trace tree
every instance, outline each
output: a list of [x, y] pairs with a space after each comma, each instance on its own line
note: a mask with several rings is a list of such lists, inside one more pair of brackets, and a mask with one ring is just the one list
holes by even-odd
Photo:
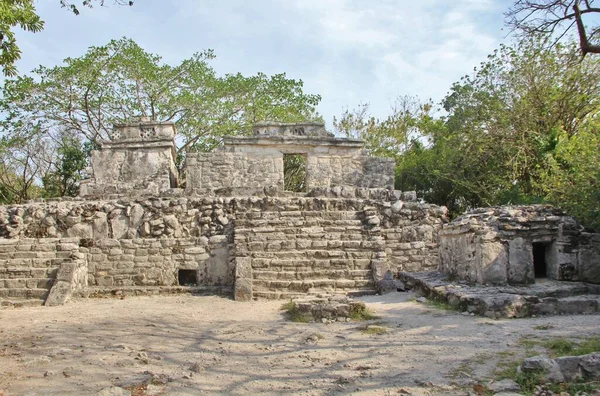
[[579, 38], [580, 52], [584, 56], [589, 53], [600, 54], [600, 25], [586, 26], [585, 22], [593, 22], [600, 12], [600, 7], [593, 7], [594, 0], [517, 0], [513, 6], [505, 13], [507, 25], [528, 35], [545, 35], [557, 42], [575, 27]]
[[398, 168], [397, 184], [401, 189], [414, 188], [429, 202], [444, 204], [455, 214], [467, 208], [492, 205], [542, 202], [550, 200], [562, 206], [569, 204], [552, 198], [553, 185], [545, 182], [550, 158], [554, 158], [560, 138], [567, 139], [578, 135], [600, 107], [600, 61], [592, 58], [580, 59], [576, 45], [557, 44], [553, 49], [541, 48], [538, 39], [531, 37], [514, 46], [502, 46], [472, 75], [466, 76], [454, 85], [442, 104], [448, 115], [441, 120], [432, 120], [418, 125], [423, 136], [424, 147], [415, 145], [403, 155]]
[[0, 0], [0, 65], [2, 65], [3, 72], [5, 76], [14, 76], [18, 73], [14, 64], [21, 56], [21, 51], [17, 45], [13, 29], [17, 25], [27, 31], [38, 32], [43, 29], [44, 23], [36, 13], [33, 4], [33, 0]]
[[53, 166], [55, 154], [52, 142], [33, 127], [27, 126], [13, 132], [11, 136], [3, 136], [0, 142], [0, 201], [4, 203], [20, 203], [33, 198], [39, 197], [41, 193], [40, 189], [36, 182], [45, 176]]
[[[44, 23], [36, 12], [34, 5], [34, 0], [0, 0], [0, 64], [2, 67], [4, 75], [10, 77], [17, 75], [17, 71], [15, 62], [21, 58], [21, 51], [17, 44], [13, 30], [17, 25], [26, 31], [39, 32], [44, 29]], [[76, 5], [67, 0], [60, 0], [60, 5], [71, 10], [77, 16], [80, 12]], [[86, 6], [92, 8], [95, 3], [104, 6], [106, 0], [82, 0], [82, 6]], [[127, 0], [114, 0], [114, 4], [131, 6], [135, 2]]]
[[[294, 121], [320, 119], [314, 108], [320, 102], [320, 95], [304, 94], [302, 81], [289, 79], [283, 74], [268, 76], [262, 73], [250, 77], [239, 74], [218, 75], [208, 63], [215, 57], [211, 50], [196, 54], [174, 66], [162, 63], [160, 56], [146, 52], [131, 39], [112, 40], [107, 46], [92, 47], [82, 57], [66, 59], [62, 65], [49, 68], [40, 66], [29, 76], [21, 76], [5, 81], [0, 102], [0, 109], [6, 116], [0, 123], [0, 131], [9, 137], [20, 128], [28, 128], [55, 142], [62, 141], [61, 134], [67, 133], [82, 145], [95, 145], [110, 138], [113, 124], [127, 122], [140, 116], [147, 116], [156, 121], [170, 121], [175, 122], [180, 155], [187, 150], [208, 150], [220, 143], [222, 135], [251, 133], [253, 123], [261, 120]], [[56, 177], [65, 180], [57, 169], [47, 185], [56, 185]], [[59, 144], [57, 150], [63, 156], [67, 154]], [[63, 182], [61, 189], [62, 194], [68, 190]]]
[[597, 113], [592, 119], [579, 129], [577, 133], [571, 136], [564, 133], [560, 135], [553, 155], [547, 157], [547, 167], [542, 176], [541, 182], [547, 186], [547, 199], [551, 202], [558, 204], [583, 223], [600, 231], [600, 158], [598, 154], [600, 150], [600, 120]]
[[89, 151], [85, 149], [77, 138], [68, 133], [64, 133], [61, 140], [58, 142], [57, 153], [58, 158], [53, 167], [53, 169], [41, 177], [43, 188], [43, 195], [47, 198], [52, 197], [77, 196], [79, 191], [79, 183], [83, 177], [83, 170], [87, 165], [87, 159], [89, 155]]
[[337, 133], [349, 138], [364, 140], [366, 148], [372, 155], [397, 158], [408, 148], [410, 141], [418, 135], [417, 121], [422, 117], [428, 116], [432, 106], [431, 102], [421, 103], [418, 98], [409, 96], [400, 96], [392, 105], [391, 114], [382, 121], [370, 115], [369, 104], [363, 104], [352, 110], [346, 109], [339, 119], [334, 117], [333, 124]]
[[[76, 16], [80, 14], [79, 8], [74, 4], [70, 1], [66, 0], [60, 0], [61, 7], [70, 9]], [[104, 6], [107, 1], [105, 0], [82, 0], [82, 6], [92, 8], [96, 4], [101, 5], [99, 6]], [[124, 5], [133, 6], [134, 1], [130, 0], [113, 0], [113, 3], [119, 5], [123, 6]]]
[[302, 92], [303, 81], [289, 79], [283, 74], [268, 76], [262, 73], [248, 77], [239, 74], [217, 75], [208, 62], [215, 57], [211, 50], [196, 54], [175, 66], [162, 64], [160, 56], [146, 52], [131, 39], [112, 40], [107, 46], [92, 47], [82, 57], [65, 59], [64, 64], [50, 68], [42, 66], [33, 71], [33, 75], [5, 81], [0, 107], [7, 115], [4, 125], [7, 130], [13, 125], [36, 123], [40, 129], [50, 134], [57, 131], [68, 131], [76, 134], [82, 139], [96, 144], [110, 138], [113, 124], [125, 122], [142, 115], [158, 121], [171, 121], [176, 124], [181, 151], [192, 148], [209, 149], [215, 146], [223, 135], [249, 133], [254, 122], [262, 120], [293, 121], [319, 118], [314, 109], [321, 97]]

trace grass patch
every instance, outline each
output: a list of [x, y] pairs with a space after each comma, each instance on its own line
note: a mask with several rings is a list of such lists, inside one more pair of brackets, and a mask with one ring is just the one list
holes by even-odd
[[[577, 356], [584, 355], [600, 351], [600, 337], [592, 337], [579, 340], [572, 340], [564, 338], [556, 338], [543, 340], [524, 337], [519, 342], [519, 346], [525, 349], [519, 355], [531, 356], [543, 353], [552, 358], [564, 356]], [[517, 369], [521, 362], [520, 360], [512, 360], [517, 353], [513, 351], [505, 351], [497, 354], [502, 358], [497, 364], [495, 375], [497, 380], [508, 378], [513, 380], [521, 386], [521, 393], [528, 395], [534, 395], [536, 385], [542, 385], [544, 374], [543, 370], [530, 372], [519, 372]], [[544, 389], [548, 389], [557, 394], [564, 392], [574, 395], [578, 392], [585, 392], [590, 394], [595, 390], [600, 388], [600, 382], [583, 382], [571, 382], [556, 384], [543, 384]]]
[[313, 316], [309, 313], [303, 312], [300, 311], [296, 303], [290, 301], [283, 304], [280, 309], [285, 311], [285, 315], [287, 319], [293, 322], [302, 323], [308, 323], [314, 320]]
[[538, 325], [534, 327], [534, 330], [547, 330], [555, 328], [556, 327], [550, 324], [545, 324], [543, 325]]
[[447, 301], [439, 299], [427, 299], [424, 304], [432, 308], [448, 311], [459, 311], [458, 307], [456, 307], [448, 303]]
[[385, 325], [384, 327], [384, 322], [377, 322], [375, 323], [370, 324], [360, 327], [359, 326], [359, 330], [364, 334], [371, 335], [380, 335], [388, 333], [388, 329]]
[[352, 306], [349, 317], [355, 321], [365, 321], [379, 319], [380, 317], [374, 313], [375, 312], [369, 309], [365, 306], [361, 304], [356, 305]]
[[540, 344], [548, 350], [550, 357], [554, 358], [564, 356], [580, 356], [600, 351], [600, 337], [590, 337], [592, 338], [587, 338], [580, 341], [575, 341], [563, 338], [558, 338], [544, 341]]
[[497, 380], [506, 379], [512, 379], [520, 385], [521, 391], [527, 394], [533, 394], [535, 390], [536, 385], [539, 385], [543, 377], [543, 370], [528, 372], [519, 372], [517, 369], [520, 364], [517, 360], [512, 362], [498, 362], [498, 371], [496, 371]]

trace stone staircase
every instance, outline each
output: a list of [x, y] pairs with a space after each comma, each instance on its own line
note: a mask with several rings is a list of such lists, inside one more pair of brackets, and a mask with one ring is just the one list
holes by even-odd
[[60, 251], [60, 241], [51, 239], [23, 239], [17, 240], [5, 239], [0, 241], [0, 306], [33, 306], [42, 305], [47, 297], [56, 277], [59, 268], [63, 262], [71, 260], [72, 251]]
[[374, 253], [362, 232], [362, 211], [282, 211], [248, 212], [236, 218], [236, 248], [239, 253], [252, 257], [253, 283], [252, 281], [253, 298], [274, 299], [285, 299], [308, 294], [374, 294], [375, 290], [372, 274], [371, 263]]

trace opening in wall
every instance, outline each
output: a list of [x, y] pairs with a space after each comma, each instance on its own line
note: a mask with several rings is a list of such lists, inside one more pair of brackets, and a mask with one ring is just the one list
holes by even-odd
[[301, 192], [306, 192], [306, 167], [307, 159], [305, 154], [284, 154], [284, 191]]
[[197, 271], [195, 270], [187, 270], [179, 269], [178, 272], [178, 284], [181, 286], [193, 286], [197, 285]]
[[544, 243], [532, 243], [533, 253], [533, 262], [535, 278], [547, 278], [547, 268], [546, 253], [548, 244]]

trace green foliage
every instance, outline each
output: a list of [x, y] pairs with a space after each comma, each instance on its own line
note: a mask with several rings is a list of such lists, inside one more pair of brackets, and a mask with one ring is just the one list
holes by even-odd
[[[597, 208], [597, 158], [592, 158], [598, 135], [594, 126], [600, 106], [600, 60], [592, 58], [581, 60], [575, 44], [556, 46], [552, 49], [540, 49], [543, 38], [532, 37], [512, 46], [502, 46], [472, 75], [466, 76], [452, 86], [450, 92], [442, 104], [448, 115], [437, 119], [420, 118], [416, 124], [421, 136], [412, 142], [397, 161], [396, 187], [403, 190], [415, 189], [426, 201], [447, 206], [452, 216], [469, 208], [502, 204], [517, 204], [540, 203], [550, 201], [571, 209], [590, 225], [594, 223], [597, 212], [589, 213], [590, 208]], [[579, 148], [583, 140], [589, 147], [582, 158], [573, 155]], [[577, 189], [568, 187], [581, 187], [584, 193], [576, 200]]]
[[248, 77], [238, 74], [218, 76], [208, 63], [215, 57], [211, 50], [197, 53], [175, 66], [162, 63], [160, 56], [146, 52], [131, 39], [112, 40], [107, 46], [92, 47], [82, 57], [65, 59], [64, 64], [50, 68], [41, 66], [33, 71], [33, 75], [6, 81], [0, 107], [8, 116], [4, 124], [21, 124], [35, 122], [45, 131], [66, 130], [77, 135], [84, 141], [98, 142], [109, 137], [113, 124], [128, 121], [135, 117], [146, 116], [154, 120], [175, 122], [181, 144], [180, 150], [191, 149], [209, 150], [218, 144], [222, 135], [250, 133], [252, 124], [259, 120], [294, 121], [319, 118], [314, 109], [321, 97], [302, 93], [303, 82], [286, 78], [285, 74], [270, 76], [261, 73]]
[[334, 117], [333, 123], [337, 133], [349, 138], [364, 140], [366, 148], [371, 154], [376, 156], [398, 158], [407, 148], [411, 139], [418, 135], [418, 122], [421, 117], [427, 117], [432, 107], [431, 103], [420, 103], [417, 98], [405, 96], [397, 99], [392, 108], [391, 115], [381, 121], [370, 115], [368, 104], [364, 104], [351, 111], [347, 110], [338, 118]]
[[577, 341], [562, 338], [556, 338], [548, 340], [542, 342], [541, 345], [548, 350], [551, 357], [572, 356], [579, 356], [594, 353], [600, 351], [600, 337], [592, 337]]
[[287, 319], [293, 322], [302, 323], [308, 323], [314, 320], [313, 316], [307, 312], [301, 312], [298, 307], [297, 304], [292, 301], [290, 301], [282, 305], [281, 310], [285, 311], [285, 315]]
[[284, 191], [301, 192], [306, 192], [306, 156], [302, 154], [284, 154]]
[[[76, 4], [72, 4], [72, 2], [67, 0], [60, 0], [60, 4], [62, 8], [67, 8], [71, 11], [76, 15], [79, 15], [80, 13], [79, 9]], [[93, 8], [93, 6], [97, 4], [97, 5], [104, 6], [107, 0], [82, 0], [82, 6], [85, 7]], [[112, 2], [115, 4], [133, 6], [134, 1], [130, 0], [113, 0]]]
[[58, 149], [58, 160], [55, 166], [55, 170], [43, 176], [42, 181], [44, 190], [43, 195], [48, 198], [52, 197], [77, 196], [79, 191], [79, 182], [82, 178], [82, 173], [87, 164], [87, 157], [84, 149], [79, 141], [72, 137], [64, 137]]
[[[249, 134], [255, 122], [265, 120], [285, 122], [320, 119], [315, 110], [321, 96], [303, 93], [303, 81], [289, 79], [283, 74], [268, 76], [262, 73], [249, 77], [238, 74], [218, 75], [208, 63], [215, 57], [211, 50], [197, 53], [175, 66], [162, 63], [160, 56], [146, 52], [132, 40], [124, 38], [100, 47], [91, 47], [82, 57], [65, 59], [62, 65], [51, 67], [40, 66], [29, 75], [5, 80], [0, 105], [5, 117], [0, 123], [1, 132], [8, 142], [5, 146], [23, 151], [25, 146], [17, 147], [29, 140], [21, 138], [25, 131], [51, 147], [43, 151], [56, 153], [47, 170], [37, 167], [35, 173], [27, 172], [27, 186], [42, 182], [46, 190], [43, 195], [48, 197], [76, 194], [77, 186], [91, 149], [110, 137], [113, 125], [143, 116], [159, 121], [170, 121], [175, 123], [180, 146], [177, 158], [181, 168], [186, 150], [210, 150], [220, 143], [223, 135]], [[24, 187], [18, 193], [4, 194], [7, 200], [25, 200]], [[35, 161], [39, 162], [34, 151], [27, 150]], [[3, 168], [8, 172], [15, 167], [11, 165]], [[62, 140], [65, 134], [70, 137], [68, 141]], [[294, 188], [305, 189], [300, 184]]]
[[21, 51], [17, 45], [15, 36], [13, 30], [14, 27], [18, 26], [26, 31], [37, 32], [41, 31], [44, 27], [44, 23], [37, 14], [32, 0], [2, 0], [0, 3], [0, 62], [5, 76], [14, 76], [18, 73], [14, 64], [21, 56]]
[[355, 304], [351, 306], [349, 318], [355, 321], [367, 321], [371, 320], [378, 319], [381, 318], [372, 311], [373, 310], [368, 309], [365, 305], [361, 304]]
[[558, 206], [562, 207], [579, 220], [590, 227], [600, 230], [600, 158], [598, 154], [600, 150], [600, 123], [595, 120], [587, 122], [574, 134], [570, 136], [566, 133], [561, 133], [558, 137], [558, 141], [553, 155], [548, 155], [546, 159], [547, 169], [542, 173], [541, 184], [546, 187], [547, 199]]

